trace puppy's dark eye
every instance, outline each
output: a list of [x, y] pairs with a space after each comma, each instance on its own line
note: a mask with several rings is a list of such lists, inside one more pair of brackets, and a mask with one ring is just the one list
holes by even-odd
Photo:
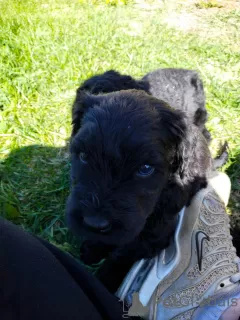
[[83, 163], [87, 163], [88, 161], [88, 155], [86, 153], [82, 152], [79, 154], [80, 159]]
[[140, 166], [136, 173], [137, 176], [142, 177], [146, 177], [152, 175], [154, 173], [155, 169], [153, 166], [145, 164], [146, 165], [142, 165], [141, 168]]

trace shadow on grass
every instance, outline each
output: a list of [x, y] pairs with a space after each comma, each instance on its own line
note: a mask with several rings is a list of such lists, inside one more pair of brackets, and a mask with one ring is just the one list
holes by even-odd
[[21, 225], [27, 230], [42, 237], [68, 251], [72, 251], [75, 242], [72, 236], [68, 231], [65, 224], [65, 216], [64, 218], [66, 198], [69, 192], [69, 171], [70, 167], [69, 158], [67, 147], [63, 148], [56, 148], [37, 145], [33, 145], [14, 150], [0, 165], [0, 215], [1, 215], [17, 224]]
[[[79, 246], [73, 236], [69, 233], [65, 223], [65, 205], [69, 190], [69, 175], [70, 165], [67, 147], [61, 148], [56, 148], [38, 145], [33, 145], [14, 150], [0, 165], [0, 215], [22, 226], [28, 231], [38, 235], [53, 243], [64, 250], [72, 253], [77, 256], [79, 255]], [[234, 152], [229, 160], [230, 164], [225, 172], [230, 176], [232, 184], [232, 190], [229, 205], [231, 212], [231, 224], [233, 231], [235, 245], [240, 249], [240, 150]]]
[[230, 164], [227, 169], [226, 172], [229, 176], [231, 180], [232, 187], [231, 190], [231, 194], [228, 206], [231, 212], [230, 220], [231, 224], [233, 240], [233, 244], [237, 249], [238, 256], [240, 256], [240, 148], [233, 151], [231, 158], [230, 156], [229, 162]]
[[228, 167], [226, 171], [226, 173], [230, 176], [232, 184], [232, 189], [240, 191], [240, 148], [235, 150], [229, 160], [230, 165]]

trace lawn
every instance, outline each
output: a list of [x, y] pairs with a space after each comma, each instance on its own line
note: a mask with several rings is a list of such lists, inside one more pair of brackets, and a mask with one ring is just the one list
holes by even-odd
[[240, 39], [240, 11], [234, 5], [221, 8], [202, 8], [189, 1], [178, 4], [174, 1], [163, 2], [157, 1], [131, 3], [125, 6], [93, 5], [91, 1], [64, 0], [0, 0], [0, 161], [0, 214], [29, 230], [67, 250], [73, 251], [76, 245], [74, 240], [67, 230], [64, 220], [65, 201], [69, 191], [69, 164], [67, 143], [71, 128], [70, 111], [76, 88], [82, 80], [95, 74], [112, 68], [139, 78], [151, 70], [161, 67], [180, 67], [198, 70], [203, 80], [207, 96], [207, 106], [210, 115], [208, 126], [214, 138], [211, 147], [213, 154], [220, 142], [228, 141], [230, 148], [230, 158], [223, 170], [227, 171], [232, 181], [232, 196], [228, 211], [234, 215], [236, 223], [240, 223], [239, 213], [240, 207]]

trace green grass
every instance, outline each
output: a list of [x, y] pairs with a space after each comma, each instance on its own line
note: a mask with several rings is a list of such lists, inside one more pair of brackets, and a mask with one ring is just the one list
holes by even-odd
[[219, 8], [223, 7], [219, 4], [219, 1], [213, 0], [200, 0], [200, 1], [196, 3], [196, 6], [201, 9], [211, 8], [215, 8], [215, 7]]
[[[224, 169], [230, 174], [233, 185], [233, 194], [230, 209], [235, 215], [239, 210], [240, 196], [240, 110], [240, 56], [239, 51], [240, 35], [233, 27], [240, 23], [240, 14], [236, 11], [218, 13], [210, 19], [206, 16], [201, 17], [209, 27], [206, 37], [192, 30], [187, 32], [168, 27], [166, 21], [170, 8], [166, 7], [144, 10], [138, 6], [96, 6], [83, 4], [79, 1], [47, 0], [43, 1], [31, 0], [19, 1], [0, 0], [0, 84], [0, 160], [0, 214], [14, 221], [27, 229], [68, 250], [74, 249], [75, 241], [67, 231], [64, 221], [64, 207], [69, 188], [68, 176], [69, 164], [66, 145], [70, 132], [70, 111], [76, 88], [80, 82], [88, 77], [111, 68], [139, 77], [156, 68], [163, 67], [179, 67], [195, 69], [200, 71], [206, 90], [210, 117], [208, 125], [214, 138], [212, 146], [213, 151], [220, 141], [228, 140], [230, 147], [230, 159]], [[230, 25], [232, 32], [214, 36], [214, 24], [225, 30]]]

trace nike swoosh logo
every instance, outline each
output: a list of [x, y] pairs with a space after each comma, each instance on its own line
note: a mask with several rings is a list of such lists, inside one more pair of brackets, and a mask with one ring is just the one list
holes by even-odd
[[205, 239], [209, 241], [210, 239], [208, 235], [202, 231], [198, 231], [195, 235], [196, 246], [197, 254], [198, 266], [200, 271], [202, 270], [202, 266], [203, 252], [203, 242]]

